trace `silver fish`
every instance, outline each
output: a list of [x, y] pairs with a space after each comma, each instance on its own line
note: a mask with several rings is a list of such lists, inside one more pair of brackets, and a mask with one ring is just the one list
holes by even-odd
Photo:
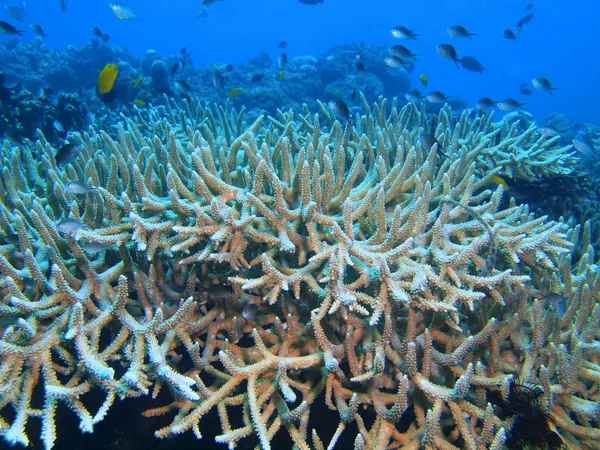
[[78, 220], [70, 218], [67, 218], [57, 224], [57, 228], [59, 232], [66, 234], [72, 234], [77, 232], [85, 227], [90, 227]]
[[545, 300], [547, 306], [552, 306], [557, 313], [559, 317], [563, 316], [566, 310], [567, 303], [567, 299], [562, 295], [554, 292], [551, 292], [542, 298]]
[[53, 122], [53, 125], [54, 129], [60, 133], [64, 133], [65, 131], [65, 130], [61, 122], [55, 119]]
[[248, 303], [244, 308], [241, 313], [242, 317], [247, 320], [249, 320], [255, 317], [258, 310], [258, 305], [257, 305], [253, 303]]
[[479, 61], [475, 58], [471, 56], [465, 56], [460, 59], [460, 62], [463, 68], [470, 71], [475, 72], [482, 73], [485, 69]]
[[593, 143], [590, 139], [585, 136], [579, 136], [573, 139], [573, 145], [576, 151], [578, 151], [582, 156], [588, 157], [595, 158], [595, 152]]
[[109, 246], [103, 244], [99, 242], [89, 242], [87, 243], [86, 243], [84, 247], [83, 247], [86, 252], [92, 254], [97, 254], [104, 253]]
[[70, 181], [64, 185], [66, 191], [72, 194], [86, 194], [96, 189], [95, 187], [88, 187], [84, 182], [80, 181]]
[[390, 54], [399, 58], [402, 60], [406, 60], [411, 59], [416, 60], [416, 58], [414, 58], [418, 55], [413, 53], [406, 47], [401, 45], [393, 45], [389, 50]]
[[484, 111], [493, 106], [496, 106], [497, 102], [496, 102], [489, 98], [485, 97], [483, 97], [476, 102], [475, 106], [478, 110], [483, 111]]
[[462, 61], [458, 58], [457, 52], [453, 45], [447, 44], [441, 44], [437, 46], [437, 51], [439, 55], [443, 57], [451, 60], [455, 62], [456, 67], [459, 68], [458, 63]]
[[544, 126], [539, 126], [537, 130], [542, 135], [546, 137], [553, 137], [561, 135], [557, 128], [551, 125], [546, 125]]
[[532, 84], [535, 88], [540, 90], [544, 90], [550, 93], [551, 95], [553, 90], [557, 90], [557, 88], [553, 87], [550, 81], [545, 77], [539, 77], [532, 79]]
[[43, 30], [40, 25], [35, 24], [31, 24], [30, 27], [32, 30], [34, 32], [39, 35], [43, 37], [47, 37], [47, 36]]
[[393, 56], [389, 56], [384, 59], [385, 64], [390, 67], [395, 68], [402, 66], [405, 62], [400, 58], [396, 56], [392, 55]]
[[22, 2], [20, 6], [8, 4], [4, 5], [5, 8], [9, 15], [10, 15], [17, 20], [24, 23], [27, 15], [26, 10], [26, 3]]
[[336, 118], [340, 119], [344, 119], [350, 122], [351, 118], [349, 108], [343, 100], [335, 100], [328, 103], [329, 108]]

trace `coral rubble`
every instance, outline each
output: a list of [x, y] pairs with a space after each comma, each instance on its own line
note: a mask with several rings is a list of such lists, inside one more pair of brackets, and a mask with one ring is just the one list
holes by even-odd
[[[158, 402], [144, 414], [165, 419], [155, 436], [163, 438], [190, 431], [201, 439], [204, 416], [216, 410], [222, 428], [215, 440], [232, 448], [252, 435], [265, 450], [278, 432], [299, 449], [334, 447], [343, 434], [353, 433], [354, 449], [480, 448], [499, 449], [513, 440], [514, 417], [501, 408], [510, 402], [515, 379], [541, 386], [535, 405], [551, 421], [556, 437], [572, 448], [599, 448], [600, 318], [600, 276], [590, 238], [590, 223], [571, 229], [566, 224], [533, 215], [525, 205], [501, 207], [502, 187], [488, 188], [493, 176], [510, 172], [529, 177], [568, 170], [571, 155], [555, 143], [532, 139], [532, 130], [496, 129], [487, 118], [457, 117], [445, 106], [434, 123], [412, 104], [401, 109], [381, 98], [372, 108], [362, 96], [363, 114], [342, 126], [321, 103], [321, 114], [311, 114], [308, 107], [259, 118], [245, 126], [245, 111], [187, 101], [141, 110], [118, 126], [116, 137], [92, 128], [79, 136], [81, 155], [69, 166], [56, 166], [54, 149], [40, 132], [36, 144], [3, 151], [0, 196], [0, 331], [0, 431], [8, 444], [29, 444], [26, 428], [31, 419], [41, 420], [41, 441], [49, 450], [62, 430], [54, 418], [58, 404], [66, 405], [79, 419], [82, 432], [92, 432], [119, 399], [168, 393], [169, 402]], [[320, 403], [338, 418], [337, 428], [318, 433], [309, 417]], [[564, 315], [544, 302], [544, 294], [559, 291], [569, 300]], [[447, 156], [421, 146], [419, 133], [433, 132]], [[68, 181], [81, 181], [96, 188], [79, 197], [64, 188]], [[103, 401], [92, 408], [83, 398], [90, 392], [103, 393]], [[64, 234], [57, 225], [70, 217], [73, 229]], [[576, 242], [585, 250], [572, 262], [571, 251]]]

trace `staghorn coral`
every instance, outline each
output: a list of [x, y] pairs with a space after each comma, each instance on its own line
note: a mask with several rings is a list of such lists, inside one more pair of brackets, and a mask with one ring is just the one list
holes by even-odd
[[[119, 126], [116, 140], [103, 131], [90, 130], [81, 136], [82, 155], [66, 169], [55, 166], [54, 150], [41, 134], [35, 146], [2, 153], [0, 202], [0, 252], [2, 336], [0, 340], [0, 430], [8, 443], [29, 444], [25, 428], [31, 418], [41, 419], [43, 447], [51, 449], [60, 430], [54, 420], [59, 402], [78, 415], [81, 431], [92, 432], [118, 398], [154, 396], [167, 387], [172, 402], [157, 404], [144, 415], [166, 418], [156, 436], [162, 438], [190, 430], [200, 439], [203, 417], [216, 410], [222, 427], [216, 441], [233, 448], [251, 435], [267, 450], [275, 434], [284, 432], [298, 449], [334, 447], [350, 425], [359, 432], [353, 438], [355, 449], [416, 448], [502, 449], [511, 432], [511, 418], [499, 417], [491, 398], [507, 398], [513, 378], [542, 385], [541, 408], [554, 421], [557, 435], [573, 448], [598, 448], [600, 276], [590, 241], [591, 225], [574, 228], [532, 215], [526, 206], [499, 207], [503, 189], [487, 190], [488, 180], [504, 168], [486, 169], [484, 156], [503, 146], [484, 117], [471, 122], [466, 112], [456, 121], [447, 107], [439, 114], [436, 136], [451, 158], [444, 159], [419, 144], [418, 133], [433, 126], [413, 105], [387, 113], [385, 99], [371, 109], [363, 98], [365, 114], [344, 127], [323, 108], [321, 114], [285, 112], [244, 125], [244, 113], [189, 102], [142, 111]], [[312, 408], [321, 402], [340, 419], [336, 429], [318, 432], [310, 420]], [[543, 293], [560, 290], [570, 299], [564, 317], [542, 302]], [[98, 188], [81, 198], [68, 193], [63, 184], [78, 179]], [[56, 223], [69, 217], [88, 225], [66, 236], [59, 233]], [[571, 266], [570, 250], [579, 237], [586, 252]], [[83, 397], [91, 391], [104, 393], [104, 401], [92, 408]], [[98, 242], [107, 246], [103, 253], [87, 254], [85, 242]], [[32, 393], [42, 384], [41, 401]]]

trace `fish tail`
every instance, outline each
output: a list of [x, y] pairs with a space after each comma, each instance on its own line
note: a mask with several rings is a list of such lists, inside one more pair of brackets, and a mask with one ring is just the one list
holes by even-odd
[[459, 63], [462, 63], [461, 59], [457, 58], [455, 58], [454, 61], [457, 68], [460, 69]]

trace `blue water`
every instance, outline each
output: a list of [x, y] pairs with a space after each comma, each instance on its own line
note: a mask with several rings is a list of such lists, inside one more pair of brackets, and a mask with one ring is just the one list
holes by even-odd
[[[317, 56], [335, 44], [362, 41], [368, 44], [404, 44], [420, 55], [413, 76], [413, 86], [420, 87], [418, 77], [421, 72], [429, 75], [429, 90], [438, 90], [472, 104], [483, 95], [496, 99], [512, 97], [527, 103], [527, 110], [538, 117], [556, 111], [567, 114], [572, 123], [600, 123], [598, 79], [600, 81], [600, 63], [597, 57], [597, 47], [600, 37], [596, 18], [600, 15], [600, 4], [592, 0], [573, 2], [550, 0], [534, 2], [534, 19], [526, 25], [517, 41], [509, 41], [500, 36], [503, 29], [513, 27], [524, 14], [528, 2], [515, 0], [470, 1], [328, 0], [313, 7], [294, 0], [224, 0], [207, 7], [208, 17], [200, 20], [196, 14], [202, 3], [198, 0], [132, 0], [126, 4], [135, 8], [140, 18], [132, 21], [118, 19], [102, 0], [67, 0], [68, 10], [61, 13], [58, 0], [29, 0], [27, 6], [29, 23], [40, 23], [48, 36], [47, 42], [50, 47], [82, 46], [91, 40], [90, 27], [96, 26], [111, 36], [110, 43], [124, 47], [137, 56], [141, 56], [150, 48], [162, 55], [177, 54], [184, 45], [199, 66], [219, 61], [234, 64], [250, 59], [260, 51], [267, 51], [275, 62], [280, 50], [276, 44], [284, 39], [290, 44], [286, 51], [290, 57], [309, 54]], [[483, 75], [458, 69], [435, 52], [438, 43], [453, 43], [461, 55], [475, 55], [487, 69]], [[518, 84], [544, 75], [559, 89], [552, 95], [537, 90], [532, 96], [519, 95]], [[418, 41], [398, 42], [388, 32], [395, 25], [405, 25], [421, 35]], [[448, 37], [445, 29], [454, 24], [460, 24], [478, 35], [472, 41]], [[0, 18], [16, 25], [20, 25], [2, 9]], [[33, 39], [35, 35], [27, 29], [25, 40]], [[0, 43], [8, 38], [0, 35]]]

